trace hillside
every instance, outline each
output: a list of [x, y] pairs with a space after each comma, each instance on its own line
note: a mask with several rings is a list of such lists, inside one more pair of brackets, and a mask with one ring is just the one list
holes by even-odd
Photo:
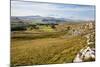
[[[12, 66], [27, 65], [45, 64], [65, 63], [69, 63], [73, 62], [73, 61], [78, 53], [80, 52], [80, 50], [87, 46], [87, 38], [86, 38], [88, 34], [92, 34], [90, 33], [95, 32], [95, 23], [93, 22], [86, 22], [82, 23], [60, 23], [56, 25], [53, 26], [48, 24], [47, 25], [45, 24], [40, 24], [36, 25], [35, 29], [34, 26], [29, 27], [27, 30], [19, 31], [12, 31], [11, 34], [11, 62]], [[95, 44], [89, 46], [91, 46], [91, 47], [95, 46]], [[93, 37], [92, 40], [94, 39]], [[87, 61], [89, 61], [88, 59]]]

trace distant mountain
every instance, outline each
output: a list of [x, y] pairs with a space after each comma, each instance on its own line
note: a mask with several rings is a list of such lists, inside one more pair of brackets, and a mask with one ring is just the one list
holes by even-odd
[[21, 22], [30, 24], [39, 23], [59, 23], [72, 22], [84, 22], [81, 20], [76, 20], [63, 18], [59, 18], [49, 17], [44, 17], [40, 16], [36, 15], [38, 16], [11, 16], [11, 22], [17, 22], [21, 21]]

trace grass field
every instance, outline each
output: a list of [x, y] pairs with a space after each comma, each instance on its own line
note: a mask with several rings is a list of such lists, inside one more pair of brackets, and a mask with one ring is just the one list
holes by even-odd
[[62, 36], [65, 35], [66, 32], [55, 32], [49, 33], [51, 32], [47, 33], [49, 32], [41, 33], [25, 32], [20, 31], [22, 32], [20, 32], [12, 33], [11, 46], [11, 65], [19, 66], [20, 65], [34, 65], [49, 64], [68, 63], [72, 62], [76, 55], [80, 50], [81, 49], [85, 46], [86, 46], [86, 38], [83, 38], [85, 37], [79, 35], [77, 36], [63, 38]]

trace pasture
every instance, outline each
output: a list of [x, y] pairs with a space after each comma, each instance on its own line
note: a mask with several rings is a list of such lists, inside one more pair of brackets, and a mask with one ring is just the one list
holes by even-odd
[[49, 32], [42, 33], [44, 32], [40, 33], [33, 33], [32, 31], [30, 32], [19, 31], [17, 32], [12, 33], [11, 40], [11, 64], [15, 66], [24, 65], [35, 65], [39, 64], [37, 65], [46, 64], [51, 64], [66, 63], [71, 63], [76, 55], [79, 51], [81, 49], [85, 46], [86, 46], [86, 38], [82, 36], [78, 35], [80, 36], [72, 36], [74, 37], [65, 36], [67, 37], [63, 36], [67, 33], [65, 32], [55, 32], [49, 33], [51, 32], [47, 33]]

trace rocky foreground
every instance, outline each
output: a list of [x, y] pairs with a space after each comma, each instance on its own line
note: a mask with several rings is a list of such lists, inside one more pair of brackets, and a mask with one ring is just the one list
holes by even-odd
[[95, 43], [95, 40], [94, 42], [95, 37], [94, 32], [89, 34], [88, 33], [85, 37], [87, 38], [87, 46], [85, 48], [81, 49], [79, 53], [78, 53], [73, 61], [74, 62], [80, 62], [91, 61], [95, 61], [95, 45], [94, 47]]

